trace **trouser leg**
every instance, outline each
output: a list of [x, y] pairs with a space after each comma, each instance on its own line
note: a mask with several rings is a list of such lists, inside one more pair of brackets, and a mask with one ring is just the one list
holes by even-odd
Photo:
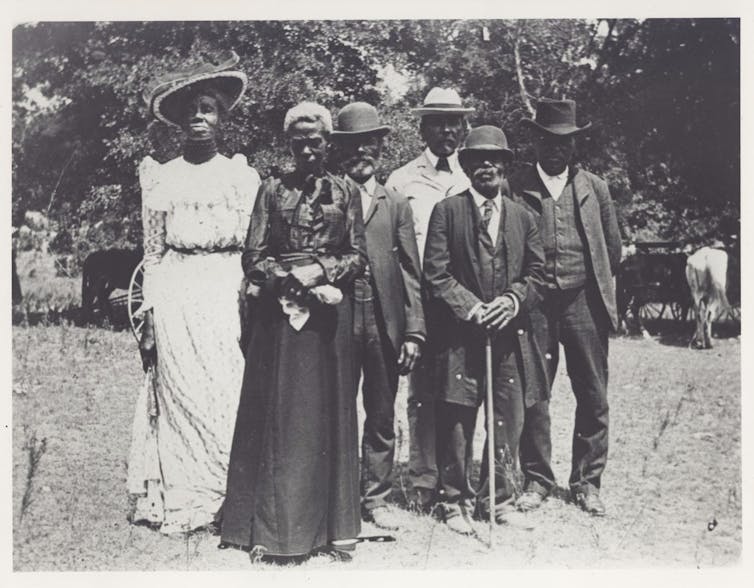
[[424, 357], [408, 376], [408, 390], [407, 411], [409, 430], [409, 480], [414, 490], [422, 491], [429, 495], [434, 494], [438, 481], [438, 470], [436, 452], [436, 415], [434, 398], [430, 389], [431, 376], [430, 371], [432, 367], [428, 357]]
[[[493, 348], [493, 408], [495, 467], [495, 502], [497, 506], [510, 502], [519, 493], [518, 464], [519, 443], [524, 421], [524, 398], [519, 361], [513, 351], [501, 352]], [[489, 480], [488, 467], [489, 431], [486, 418], [485, 425], [487, 437], [482, 457], [480, 479], [477, 493], [479, 497], [477, 501], [480, 512], [485, 516], [489, 511]], [[485, 401], [485, 416], [489, 409]]]
[[473, 440], [477, 411], [476, 407], [470, 407], [448, 402], [441, 401], [437, 402], [437, 447], [440, 500], [451, 510], [457, 505], [472, 506], [475, 494], [471, 484], [471, 473], [473, 453]]
[[531, 490], [546, 494], [555, 486], [555, 477], [551, 467], [551, 423], [549, 411], [549, 397], [557, 370], [559, 359], [558, 324], [558, 302], [555, 293], [546, 296], [542, 304], [530, 312], [533, 336], [540, 353], [544, 354], [547, 365], [546, 375], [548, 388], [546, 398], [525, 409], [524, 423], [521, 436], [519, 454], [526, 490]]
[[575, 294], [564, 309], [561, 324], [561, 339], [564, 346], [567, 369], [576, 401], [576, 412], [572, 451], [572, 468], [569, 484], [574, 491], [588, 484], [599, 489], [607, 458], [609, 414], [607, 395], [608, 373], [608, 340], [609, 324], [607, 315], [595, 285], [588, 285]]
[[365, 316], [365, 339], [363, 365], [364, 378], [362, 389], [363, 399], [366, 416], [362, 441], [362, 473], [361, 478], [363, 507], [368, 510], [384, 505], [392, 489], [395, 448], [394, 407], [398, 381], [397, 358], [386, 332], [378, 304], [374, 301], [367, 304]]

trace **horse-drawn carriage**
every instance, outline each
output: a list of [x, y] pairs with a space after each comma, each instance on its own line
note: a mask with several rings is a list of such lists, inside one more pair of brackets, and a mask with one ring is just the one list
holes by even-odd
[[[710, 323], [722, 314], [740, 322], [740, 252], [735, 246], [725, 247], [701, 247], [693, 256], [689, 256], [689, 247], [677, 241], [637, 242], [632, 245], [633, 251], [623, 259], [616, 277], [616, 293], [619, 316], [626, 328], [632, 327], [646, 334], [644, 321], [664, 319], [667, 311], [669, 320], [686, 322], [691, 312], [699, 319], [699, 307], [704, 307], [707, 315], [710, 300], [716, 299], [714, 313], [703, 318], [708, 332]], [[717, 255], [710, 256], [704, 255], [704, 251], [715, 251]], [[701, 256], [704, 260], [700, 268], [696, 258]], [[632, 319], [629, 323], [629, 313]]]

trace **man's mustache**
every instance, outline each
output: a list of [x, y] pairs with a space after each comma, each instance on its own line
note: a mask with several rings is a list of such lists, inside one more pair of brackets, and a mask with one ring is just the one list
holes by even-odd
[[345, 160], [346, 165], [353, 166], [359, 164], [359, 163], [375, 165], [376, 163], [375, 158], [368, 156], [359, 155]]

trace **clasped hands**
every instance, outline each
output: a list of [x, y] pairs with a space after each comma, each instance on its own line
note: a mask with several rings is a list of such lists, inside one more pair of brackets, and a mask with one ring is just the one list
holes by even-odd
[[470, 320], [488, 331], [502, 330], [516, 315], [518, 310], [514, 301], [510, 295], [501, 295], [489, 302], [480, 304], [474, 311]]
[[316, 263], [305, 265], [293, 267], [280, 281], [279, 288], [280, 296], [300, 304], [305, 304], [311, 300], [311, 296], [310, 289], [317, 285], [321, 280], [324, 274], [322, 266]]

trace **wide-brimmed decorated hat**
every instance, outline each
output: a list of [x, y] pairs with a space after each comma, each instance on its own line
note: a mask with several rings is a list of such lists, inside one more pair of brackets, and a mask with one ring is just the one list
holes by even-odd
[[563, 100], [541, 99], [537, 102], [536, 109], [535, 119], [523, 119], [523, 123], [531, 127], [539, 129], [547, 133], [562, 136], [567, 136], [582, 132], [591, 126], [591, 122], [580, 127], [576, 125], [576, 103], [572, 100]]
[[365, 102], [354, 102], [345, 106], [338, 112], [336, 122], [338, 127], [330, 134], [334, 138], [363, 135], [366, 134], [376, 134], [383, 136], [390, 132], [391, 127], [380, 123], [379, 116], [376, 108]]
[[474, 112], [475, 108], [464, 107], [461, 100], [460, 96], [456, 90], [437, 87], [433, 87], [427, 94], [421, 107], [412, 109], [412, 112], [420, 116], [436, 114], [466, 114]]
[[474, 128], [469, 132], [463, 145], [458, 151], [459, 160], [463, 162], [470, 152], [499, 152], [503, 153], [508, 161], [512, 160], [514, 156], [513, 151], [509, 148], [507, 139], [502, 129], [492, 125], [484, 125]]
[[180, 126], [180, 117], [181, 107], [187, 91], [195, 91], [196, 87], [205, 85], [220, 93], [224, 98], [226, 109], [231, 110], [236, 106], [245, 91], [247, 83], [247, 77], [243, 72], [232, 69], [238, 64], [239, 58], [235, 52], [230, 52], [230, 55], [219, 64], [203, 63], [186, 70], [165, 75], [158, 79], [143, 94], [144, 99], [153, 115], [158, 119], [168, 124]]

